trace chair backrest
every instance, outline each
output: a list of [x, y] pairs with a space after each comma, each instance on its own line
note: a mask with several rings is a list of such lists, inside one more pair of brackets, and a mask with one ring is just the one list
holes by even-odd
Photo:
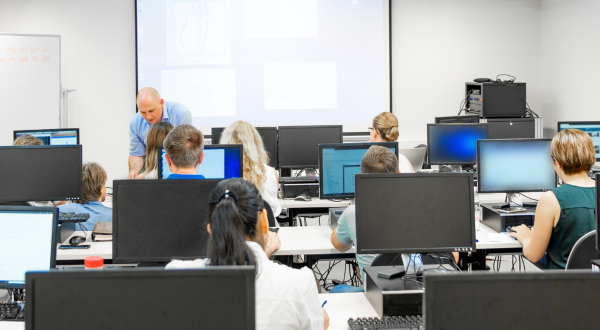
[[[424, 160], [423, 164], [422, 169], [431, 169], [431, 167], [428, 162], [428, 154], [426, 150], [424, 157]], [[427, 145], [425, 144], [420, 144], [416, 146], [414, 147], [416, 148], [427, 148]]]
[[566, 264], [566, 270], [581, 269], [591, 269], [592, 267], [590, 261], [598, 258], [599, 254], [596, 248], [596, 230], [593, 230], [580, 238], [575, 244], [572, 249]]
[[270, 206], [267, 202], [263, 200], [264, 206], [267, 212], [267, 216], [268, 222], [269, 227], [277, 227], [275, 217], [273, 212]]

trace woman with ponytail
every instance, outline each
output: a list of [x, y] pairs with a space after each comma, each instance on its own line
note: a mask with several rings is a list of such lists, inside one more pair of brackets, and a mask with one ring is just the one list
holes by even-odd
[[[399, 134], [398, 125], [398, 121], [395, 115], [390, 112], [383, 112], [375, 117], [373, 121], [372, 127], [370, 127], [370, 142], [393, 142], [397, 141]], [[399, 154], [399, 173], [414, 173], [414, 170], [409, 160], [403, 155]]]
[[256, 329], [327, 329], [329, 321], [327, 314], [320, 306], [313, 273], [307, 268], [295, 269], [270, 261], [269, 256], [281, 247], [278, 236], [268, 230], [268, 220], [261, 195], [255, 184], [240, 178], [221, 181], [211, 193], [207, 229], [210, 235], [208, 246], [208, 258], [191, 261], [174, 260], [167, 265], [166, 269], [199, 268], [215, 266], [255, 265], [257, 271], [255, 286], [256, 298]]

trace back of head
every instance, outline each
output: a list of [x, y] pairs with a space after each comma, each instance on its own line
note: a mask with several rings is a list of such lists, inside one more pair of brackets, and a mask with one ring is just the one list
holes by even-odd
[[189, 124], [181, 124], [173, 129], [164, 140], [163, 145], [173, 165], [179, 168], [194, 168], [199, 164], [204, 148], [204, 139], [201, 131]]
[[574, 129], [566, 129], [559, 132], [552, 140], [551, 149], [552, 156], [559, 164], [565, 174], [569, 175], [584, 172], [589, 172], [596, 161], [596, 151], [592, 140], [588, 134], [580, 130]]
[[376, 129], [383, 139], [389, 142], [395, 142], [398, 138], [399, 134], [398, 125], [398, 121], [395, 115], [390, 112], [383, 112], [375, 117], [373, 121], [373, 128]]
[[97, 163], [87, 163], [82, 166], [82, 192], [83, 190], [82, 202], [87, 202], [98, 201], [102, 195], [102, 189], [105, 184], [107, 180], [107, 175], [104, 169]]
[[209, 216], [208, 221], [211, 227], [211, 234], [208, 246], [208, 256], [212, 265], [256, 265], [256, 259], [246, 243], [246, 236], [264, 247], [264, 238], [262, 233], [258, 231], [260, 218], [259, 214], [264, 208], [263, 200], [256, 186], [249, 181], [239, 178], [222, 180], [210, 194]]
[[224, 129], [220, 140], [220, 144], [243, 144], [243, 177], [247, 180], [255, 184], [260, 190], [266, 180], [266, 168], [262, 165], [268, 163], [268, 157], [265, 151], [262, 138], [258, 132], [250, 123], [243, 121], [237, 121]]
[[361, 161], [361, 173], [398, 173], [399, 171], [398, 159], [396, 156], [389, 148], [381, 146], [373, 145], [368, 150], [363, 157]]
[[157, 168], [157, 154], [158, 146], [163, 144], [166, 137], [170, 132], [174, 128], [172, 124], [168, 122], [164, 122], [160, 121], [150, 127], [147, 137], [146, 152], [146, 172], [153, 170]]
[[32, 136], [28, 134], [23, 134], [18, 137], [18, 138], [14, 140], [13, 146], [22, 146], [39, 145], [43, 145], [43, 143], [39, 138]]

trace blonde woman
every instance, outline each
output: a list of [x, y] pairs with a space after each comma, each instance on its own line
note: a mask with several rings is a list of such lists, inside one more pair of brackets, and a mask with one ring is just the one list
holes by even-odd
[[173, 128], [172, 124], [168, 122], [158, 122], [149, 129], [147, 139], [146, 150], [145, 169], [143, 173], [135, 177], [135, 179], [158, 179], [158, 146], [162, 145], [165, 138]]
[[[373, 121], [372, 127], [369, 127], [370, 131], [370, 142], [393, 142], [397, 141], [399, 134], [398, 125], [398, 121], [395, 115], [390, 112], [383, 112], [375, 117]], [[413, 173], [415, 172], [409, 160], [403, 155], [399, 154], [399, 173]]]
[[28, 134], [23, 134], [18, 137], [18, 138], [14, 140], [13, 146], [24, 146], [39, 145], [43, 145], [43, 142], [38, 138]]
[[540, 265], [552, 269], [564, 269], [570, 253], [577, 240], [587, 233], [595, 229], [595, 181], [586, 176], [595, 162], [596, 155], [592, 139], [582, 131], [574, 129], [566, 129], [558, 133], [554, 138], [551, 145], [551, 154], [556, 172], [563, 182], [562, 185], [543, 194], [538, 203], [535, 215], [535, 226], [533, 231], [524, 225], [512, 228], [517, 232], [509, 235], [516, 237], [523, 246], [523, 253], [532, 262], [540, 261]]
[[243, 144], [243, 177], [257, 186], [263, 198], [270, 205], [275, 217], [281, 213], [281, 206], [277, 197], [278, 189], [278, 175], [274, 168], [267, 165], [268, 161], [268, 157], [261, 137], [257, 130], [249, 123], [244, 121], [237, 121], [225, 128], [221, 135], [220, 144]]

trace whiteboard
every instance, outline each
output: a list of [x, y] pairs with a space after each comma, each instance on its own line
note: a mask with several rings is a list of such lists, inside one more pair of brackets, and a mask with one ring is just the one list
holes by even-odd
[[59, 128], [60, 114], [61, 83], [60, 76], [60, 53], [61, 39], [60, 35], [47, 35], [13, 34], [0, 33], [0, 145], [12, 145], [13, 130]]

